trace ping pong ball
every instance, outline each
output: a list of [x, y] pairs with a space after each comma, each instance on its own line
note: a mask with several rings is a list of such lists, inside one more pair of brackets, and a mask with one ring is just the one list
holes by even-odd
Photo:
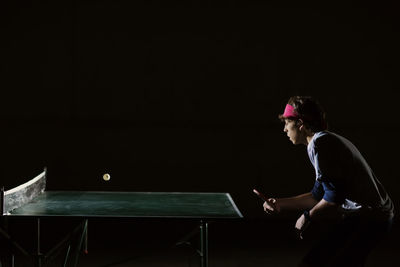
[[103, 180], [107, 181], [110, 180], [111, 176], [110, 178], [110, 175], [107, 173], [103, 175]]

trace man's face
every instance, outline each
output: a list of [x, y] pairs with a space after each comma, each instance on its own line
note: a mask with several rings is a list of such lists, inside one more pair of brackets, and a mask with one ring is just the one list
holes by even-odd
[[287, 119], [285, 119], [285, 122], [284, 131], [287, 135], [292, 143], [296, 145], [297, 144], [301, 144], [302, 142], [302, 133], [299, 126], [297, 124], [296, 126], [296, 121]]

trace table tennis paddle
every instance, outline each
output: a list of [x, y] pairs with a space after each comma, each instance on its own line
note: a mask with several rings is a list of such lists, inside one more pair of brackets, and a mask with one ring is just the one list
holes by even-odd
[[257, 190], [255, 189], [253, 189], [253, 191], [261, 200], [266, 201], [268, 200], [267, 197], [266, 197], [261, 193]]

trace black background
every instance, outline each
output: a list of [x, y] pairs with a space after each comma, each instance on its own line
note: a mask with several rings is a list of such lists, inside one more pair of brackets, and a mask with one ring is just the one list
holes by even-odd
[[[400, 193], [398, 168], [399, 130], [398, 116], [400, 41], [395, 6], [391, 2], [359, 1], [328, 2], [280, 1], [61, 1], [1, 1], [1, 102], [0, 106], [1, 132], [1, 183], [7, 190], [32, 178], [47, 165], [49, 190], [189, 191], [200, 192], [229, 192], [246, 218], [264, 218], [260, 201], [251, 192], [255, 187], [271, 196], [278, 197], [307, 192], [313, 184], [314, 174], [304, 146], [293, 146], [282, 131], [284, 126], [276, 119], [291, 95], [311, 95], [319, 99], [327, 112], [331, 130], [347, 137], [357, 145], [398, 206]], [[111, 174], [111, 181], [104, 182], [101, 175], [107, 172]]]

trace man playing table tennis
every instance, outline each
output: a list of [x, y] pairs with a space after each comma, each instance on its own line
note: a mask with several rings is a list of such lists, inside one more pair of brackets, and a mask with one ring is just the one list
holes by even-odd
[[[367, 256], [371, 250], [385, 235], [390, 228], [394, 213], [394, 206], [386, 191], [356, 147], [348, 140], [341, 136], [328, 131], [324, 113], [320, 105], [311, 97], [296, 96], [290, 98], [283, 114], [278, 116], [285, 123], [284, 130], [292, 143], [306, 145], [309, 157], [316, 173], [315, 185], [310, 192], [297, 196], [285, 198], [272, 198], [266, 199], [263, 205], [264, 209], [268, 214], [277, 213], [283, 210], [296, 209], [304, 211], [297, 221], [295, 227], [301, 236], [307, 228], [311, 230], [314, 224], [319, 223], [331, 228], [323, 233], [302, 260], [298, 266], [349, 266], [353, 267], [364, 266]], [[332, 212], [338, 215], [333, 223], [327, 223], [328, 214], [332, 214]]]

